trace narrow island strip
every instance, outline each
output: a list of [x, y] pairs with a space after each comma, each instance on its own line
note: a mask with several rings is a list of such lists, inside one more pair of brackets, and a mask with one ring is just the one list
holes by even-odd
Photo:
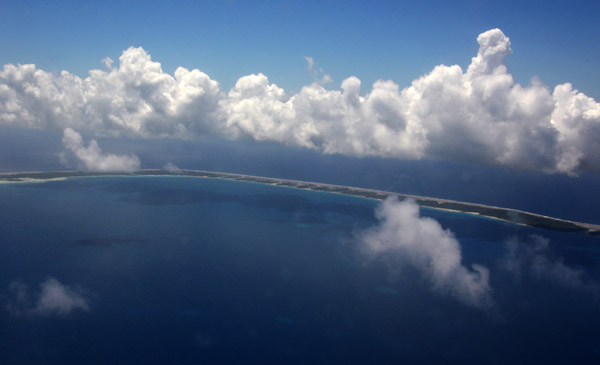
[[72, 171], [0, 173], [0, 183], [39, 182], [54, 180], [60, 180], [73, 177], [124, 176], [184, 176], [204, 178], [213, 178], [249, 182], [315, 191], [341, 194], [377, 200], [383, 200], [389, 196], [397, 196], [400, 200], [412, 199], [422, 207], [470, 214], [517, 224], [552, 230], [600, 235], [600, 225], [579, 222], [550, 217], [515, 209], [429, 197], [377, 190], [321, 183], [228, 173], [193, 170], [185, 170], [171, 171], [155, 169], [144, 169], [133, 173], [111, 172], [84, 172]]

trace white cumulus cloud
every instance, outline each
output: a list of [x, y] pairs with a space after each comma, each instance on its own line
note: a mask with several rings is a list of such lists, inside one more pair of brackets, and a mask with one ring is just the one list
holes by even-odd
[[220, 90], [219, 84], [201, 71], [178, 68], [173, 75], [163, 72], [160, 63], [153, 61], [145, 49], [132, 47], [122, 52], [118, 64], [109, 58], [102, 60], [106, 70], [91, 70], [87, 78], [80, 78], [65, 71], [56, 74], [37, 69], [35, 65], [5, 65], [0, 72], [0, 124], [30, 128], [59, 129], [71, 128], [89, 135], [194, 139], [203, 135], [273, 141], [318, 150], [324, 153], [336, 153], [357, 156], [379, 156], [407, 159], [435, 158], [575, 175], [582, 170], [600, 171], [600, 120], [600, 103], [578, 91], [569, 83], [558, 85], [552, 90], [534, 78], [529, 85], [516, 84], [506, 65], [505, 58], [512, 53], [510, 40], [500, 29], [492, 29], [477, 36], [479, 51], [465, 71], [458, 65], [439, 65], [403, 89], [391, 80], [377, 80], [366, 93], [361, 92], [361, 81], [352, 75], [341, 82], [341, 89], [328, 89], [323, 86], [332, 80], [307, 56], [309, 70], [317, 80], [291, 96], [261, 73], [243, 76], [228, 92]]
[[66, 149], [70, 151], [84, 169], [90, 171], [98, 171], [102, 172], [111, 171], [119, 171], [130, 172], [140, 169], [140, 161], [138, 157], [134, 155], [119, 155], [102, 153], [101, 149], [95, 140], [91, 140], [86, 148], [81, 135], [70, 128], [65, 128], [63, 136], [63, 143]]
[[493, 304], [489, 282], [489, 270], [481, 265], [473, 265], [471, 270], [462, 264], [462, 257], [460, 245], [451, 231], [443, 229], [436, 220], [420, 216], [418, 206], [414, 201], [408, 200], [399, 202], [396, 196], [386, 199], [376, 211], [376, 215], [379, 220], [379, 224], [363, 232], [359, 236], [360, 242], [365, 253], [371, 257], [388, 256], [396, 263], [400, 265], [409, 265], [419, 271], [431, 284], [433, 289], [441, 293], [453, 296], [467, 305], [478, 307], [488, 307]]
[[124, 51], [119, 59], [119, 67], [114, 67], [110, 57], [103, 60], [106, 70], [91, 70], [88, 77], [83, 79], [64, 70], [58, 75], [37, 69], [35, 65], [18, 65], [6, 64], [0, 74], [0, 123], [34, 128], [63, 129], [67, 127], [82, 131], [89, 131], [101, 136], [169, 137], [187, 138], [214, 129], [217, 125], [213, 116], [216, 112], [219, 95], [218, 83], [199, 70], [190, 70], [179, 67], [172, 76], [163, 72], [160, 63], [152, 61], [150, 55], [141, 48], [131, 47]]

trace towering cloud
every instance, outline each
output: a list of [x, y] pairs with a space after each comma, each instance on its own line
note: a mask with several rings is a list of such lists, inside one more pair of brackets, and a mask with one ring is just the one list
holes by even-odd
[[487, 268], [474, 264], [471, 271], [461, 264], [462, 256], [459, 242], [455, 238], [452, 232], [443, 229], [438, 222], [433, 219], [419, 216], [419, 207], [415, 202], [411, 201], [398, 202], [397, 198], [387, 198], [376, 212], [377, 217], [380, 221], [379, 225], [365, 231], [359, 237], [365, 253], [372, 257], [387, 255], [396, 263], [410, 266], [417, 269], [431, 284], [436, 291], [454, 296], [461, 301], [469, 305], [477, 307], [485, 307], [492, 304], [491, 291], [489, 284], [489, 272]]
[[0, 74], [0, 123], [36, 128], [63, 129], [67, 127], [82, 131], [89, 131], [100, 136], [170, 137], [187, 138], [211, 131], [218, 125], [215, 118], [219, 96], [219, 84], [200, 71], [178, 68], [173, 76], [163, 72], [159, 63], [153, 61], [143, 49], [130, 47], [121, 54], [118, 68], [113, 67], [113, 61], [107, 58], [103, 60], [107, 70], [90, 70], [88, 78], [82, 79], [65, 71], [58, 75], [39, 70], [33, 65], [5, 65]]
[[319, 150], [324, 153], [337, 153], [358, 156], [381, 156], [406, 159], [437, 158], [538, 170], [553, 173], [577, 174], [580, 170], [600, 171], [600, 161], [594, 157], [600, 153], [600, 103], [576, 90], [569, 84], [557, 85], [552, 92], [537, 80], [526, 86], [516, 84], [505, 63], [505, 59], [512, 51], [509, 39], [497, 28], [478, 35], [479, 50], [466, 71], [459, 66], [440, 65], [402, 90], [394, 81], [377, 80], [366, 94], [361, 94], [361, 80], [352, 76], [343, 81], [339, 90], [326, 89], [323, 85], [331, 79], [316, 67], [313, 58], [306, 58], [311, 71], [318, 82], [305, 86], [297, 94], [289, 95], [262, 74], [244, 75], [228, 93], [221, 91], [218, 83], [199, 70], [177, 69], [173, 75], [165, 74], [142, 48], [129, 48], [122, 53], [117, 68], [110, 59], [103, 60], [107, 70], [91, 70], [88, 78], [82, 79], [65, 71], [58, 75], [39, 70], [33, 65], [5, 65], [0, 74], [0, 123], [30, 128], [73, 129], [100, 136], [124, 136], [146, 138], [172, 138], [193, 139], [206, 134], [230, 138], [249, 137], [258, 140], [267, 140]]

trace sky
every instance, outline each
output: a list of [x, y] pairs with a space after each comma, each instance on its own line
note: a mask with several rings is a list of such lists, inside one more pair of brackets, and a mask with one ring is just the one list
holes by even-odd
[[[494, 169], [495, 176], [516, 177], [511, 186], [527, 181], [568, 178], [574, 191], [600, 171], [600, 74], [599, 5], [588, 1], [561, 2], [433, 1], [310, 2], [262, 1], [125, 2], [5, 1], [0, 4], [0, 159], [0, 171], [70, 169], [97, 171], [159, 168], [169, 163], [182, 168], [213, 169], [278, 176], [352, 182], [362, 186], [392, 187], [404, 170], [416, 171], [407, 161], [421, 161], [424, 170], [432, 171], [429, 161], [442, 161], [434, 167], [451, 175], [447, 162], [467, 176]], [[378, 171], [367, 172], [370, 159], [386, 159], [373, 165], [398, 164], [387, 183], [353, 179], [348, 169], [356, 168], [364, 176], [378, 176]], [[330, 175], [333, 160], [345, 166], [338, 179]], [[285, 165], [300, 166], [305, 173], [297, 176]], [[523, 178], [523, 171], [539, 175]], [[323, 174], [310, 173], [310, 165]]]
[[534, 75], [551, 87], [569, 81], [579, 90], [598, 100], [600, 96], [600, 41], [597, 36], [598, 13], [600, 5], [589, 1], [503, 1], [421, 1], [417, 2], [397, 1], [227, 1], [127, 1], [79, 2], [59, 1], [3, 1], [0, 5], [0, 63], [32, 63], [47, 71], [67, 70], [83, 78], [91, 68], [102, 68], [100, 60], [107, 56], [115, 59], [129, 46], [141, 46], [161, 63], [165, 72], [172, 73], [179, 66], [201, 69], [229, 90], [240, 76], [263, 72], [275, 83], [287, 90], [297, 91], [312, 80], [306, 70], [305, 56], [312, 56], [332, 77], [336, 86], [345, 78], [354, 74], [368, 86], [378, 79], [392, 79], [402, 87], [439, 64], [467, 66], [477, 50], [476, 35], [490, 29], [499, 28], [511, 39], [515, 53], [506, 60], [518, 83], [527, 84]]

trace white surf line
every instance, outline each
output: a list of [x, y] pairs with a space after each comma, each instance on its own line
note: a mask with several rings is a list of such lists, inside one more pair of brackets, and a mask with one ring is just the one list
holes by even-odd
[[[157, 169], [144, 169], [133, 173], [111, 172], [102, 173], [69, 171], [59, 171], [11, 172], [0, 173], [0, 183], [19, 183], [53, 181], [74, 177], [94, 177], [121, 176], [125, 177], [138, 176], [177, 176], [207, 178], [220, 178], [237, 181], [243, 181], [320, 192], [333, 193], [375, 200], [382, 200], [384, 199], [359, 194], [377, 194], [386, 197], [394, 195], [404, 199], [409, 198], [419, 201], [434, 202], [438, 204], [458, 204], [467, 207], [472, 207], [488, 209], [520, 214], [531, 217], [562, 223], [571, 224], [586, 230], [590, 233], [600, 232], [600, 225], [574, 221], [552, 217], [516, 209], [438, 198], [372, 189], [307, 181], [276, 178], [232, 173], [211, 171], [182, 169], [180, 173]], [[499, 217], [486, 215], [476, 211], [462, 210], [424, 205], [420, 206], [427, 208], [473, 215], [520, 225], [532, 226], [531, 224], [505, 219]], [[66, 176], [47, 178], [30, 177], [26, 175], [42, 175], [45, 174], [67, 174]], [[341, 191], [332, 191], [315, 189], [314, 187], [323, 188], [349, 190], [358, 194], [351, 194]], [[216, 176], [199, 176], [194, 174], [218, 175]], [[13, 176], [21, 176], [16, 178]]]

